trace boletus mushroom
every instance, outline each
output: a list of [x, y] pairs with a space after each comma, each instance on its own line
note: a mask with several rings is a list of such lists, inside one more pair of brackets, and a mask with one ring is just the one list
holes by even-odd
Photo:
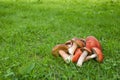
[[95, 47], [93, 48], [92, 49], [93, 54], [89, 56], [86, 57], [85, 61], [87, 61], [87, 60], [95, 58], [98, 62], [102, 62], [104, 58], [103, 55], [102, 51], [98, 48]]
[[79, 59], [78, 58], [77, 66], [82, 66], [83, 63], [85, 59], [88, 54], [92, 54], [92, 48], [95, 47], [100, 48], [98, 49], [102, 50], [101, 46], [98, 40], [93, 36], [88, 36], [86, 39], [86, 46], [83, 48], [84, 50]]
[[74, 38], [70, 41], [72, 42], [72, 46], [68, 49], [69, 54], [73, 55], [76, 49], [80, 47], [80, 48], [85, 46], [85, 44], [84, 39]]
[[72, 47], [73, 43], [71, 40], [69, 40], [65, 42], [65, 45], [69, 46], [68, 47], [68, 48]]
[[68, 46], [64, 44], [59, 44], [55, 46], [52, 50], [52, 54], [55, 56], [57, 56], [59, 54], [67, 64], [68, 63], [71, 61], [71, 57], [69, 56], [67, 52], [68, 52]]
[[82, 53], [82, 52], [81, 48], [77, 48], [71, 60], [73, 62], [77, 62]]

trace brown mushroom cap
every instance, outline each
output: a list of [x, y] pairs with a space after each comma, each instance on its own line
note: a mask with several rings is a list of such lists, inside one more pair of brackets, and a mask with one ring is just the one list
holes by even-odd
[[68, 46], [64, 44], [60, 44], [56, 45], [54, 48], [53, 46], [52, 53], [55, 57], [56, 56], [58, 55], [58, 51], [61, 50], [65, 51], [66, 53], [68, 50]]
[[93, 53], [96, 54], [97, 54], [96, 60], [99, 62], [102, 62], [103, 60], [103, 54], [101, 50], [95, 47], [93, 48], [92, 49]]
[[78, 46], [79, 47], [84, 47], [85, 45], [85, 40], [81, 38], [80, 39], [78, 38], [73, 38], [72, 41], [76, 43]]
[[73, 44], [72, 40], [69, 40], [65, 42], [65, 46], [66, 45], [70, 48]]
[[92, 52], [89, 48], [85, 47], [82, 48], [84, 52], [85, 49], [89, 54], [92, 54]]

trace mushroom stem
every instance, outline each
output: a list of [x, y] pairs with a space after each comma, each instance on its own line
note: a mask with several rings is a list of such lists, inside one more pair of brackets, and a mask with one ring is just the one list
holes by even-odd
[[85, 50], [81, 55], [79, 59], [78, 58], [77, 66], [81, 67], [85, 59], [88, 54], [87, 50], [86, 52]]
[[73, 43], [72, 48], [71, 46], [68, 50], [69, 54], [73, 55], [77, 47], [77, 44], [75, 43]]
[[97, 57], [97, 54], [93, 54], [91, 55], [86, 57], [85, 60], [86, 61], [88, 61], [89, 60]]
[[65, 52], [63, 50], [59, 50], [59, 53], [60, 55], [66, 63], [70, 63], [71, 59], [71, 56], [70, 56]]

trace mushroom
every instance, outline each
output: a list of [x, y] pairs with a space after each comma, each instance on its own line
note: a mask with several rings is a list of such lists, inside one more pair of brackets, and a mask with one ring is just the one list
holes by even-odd
[[71, 58], [72, 57], [67, 54], [68, 50], [68, 46], [64, 44], [58, 44], [60, 45], [56, 45], [52, 50], [52, 54], [55, 56], [59, 55], [58, 54], [59, 52], [59, 54], [63, 59], [66, 63], [69, 63], [71, 59]]
[[65, 46], [66, 45], [70, 48], [73, 44], [72, 40], [69, 40], [65, 42]]
[[82, 53], [81, 48], [77, 48], [71, 60], [73, 61], [71, 62], [77, 62]]
[[85, 61], [86, 61], [90, 59], [97, 58], [95, 59], [99, 62], [102, 62], [104, 58], [103, 59], [103, 54], [101, 50], [98, 48], [94, 47], [93, 49], [92, 47], [93, 54], [89, 56], [86, 57]]
[[84, 47], [85, 45], [84, 41], [83, 43], [84, 40], [82, 39], [74, 38], [70, 41], [72, 41], [72, 45], [68, 50], [69, 54], [73, 55], [75, 51], [77, 48], [78, 47]]
[[[86, 39], [87, 43], [86, 46], [88, 46], [91, 50], [92, 47], [96, 47], [100, 49], [101, 51], [102, 49], [100, 42], [93, 36], [88, 36]], [[90, 45], [90, 46], [89, 47], [89, 45]]]
[[99, 48], [101, 50], [102, 49], [100, 44], [98, 40], [94, 37], [92, 36], [88, 36], [86, 39], [86, 47], [83, 48], [84, 50], [79, 59], [78, 58], [77, 66], [82, 66], [83, 63], [85, 59], [88, 54], [92, 54], [92, 48], [95, 47]]

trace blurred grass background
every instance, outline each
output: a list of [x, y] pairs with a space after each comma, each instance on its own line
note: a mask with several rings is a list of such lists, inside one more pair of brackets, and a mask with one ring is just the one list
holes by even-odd
[[[120, 51], [120, 26], [119, 28], [120, 22], [120, 1], [118, 0], [62, 0], [25, 0], [27, 1], [21, 0], [0, 0], [0, 56], [0, 79], [3, 80], [40, 80], [38, 79], [47, 80], [57, 80], [55, 79], [62, 80], [60, 79], [69, 80], [119, 80], [120, 78]], [[74, 63], [67, 64], [63, 61], [61, 57], [56, 58], [50, 54], [53, 47], [57, 44], [63, 43], [68, 40], [74, 37], [85, 38], [90, 35], [95, 36], [101, 43], [103, 48], [103, 52], [105, 57], [104, 62], [101, 64], [93, 60], [84, 63], [81, 68], [77, 67]]]

